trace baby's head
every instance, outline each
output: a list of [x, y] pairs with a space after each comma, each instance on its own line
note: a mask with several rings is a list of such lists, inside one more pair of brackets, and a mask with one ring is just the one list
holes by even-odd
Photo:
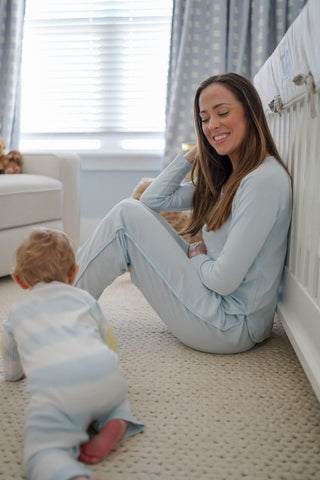
[[77, 272], [77, 267], [75, 264], [75, 255], [69, 239], [64, 232], [43, 228], [33, 230], [27, 238], [16, 251], [16, 266], [12, 276], [17, 283], [23, 288], [30, 288], [40, 282], [48, 283], [54, 281], [58, 281], [72, 284]]

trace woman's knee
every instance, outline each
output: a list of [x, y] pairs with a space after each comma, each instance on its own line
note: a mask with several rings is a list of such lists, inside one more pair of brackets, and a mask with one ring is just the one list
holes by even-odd
[[139, 211], [146, 212], [152, 212], [149, 208], [140, 201], [132, 198], [128, 198], [121, 200], [117, 205], [117, 206], [121, 211], [130, 212], [135, 212]]
[[[104, 232], [103, 235], [105, 235], [105, 232], [114, 232], [125, 227], [125, 225], [129, 223], [132, 218], [136, 217], [136, 213], [139, 209], [139, 201], [132, 199], [128, 198], [120, 201], [108, 212], [100, 222], [97, 228], [94, 233], [95, 237], [99, 231], [99, 233]], [[137, 223], [136, 219], [133, 223]]]
[[135, 205], [141, 205], [141, 202], [138, 200], [130, 198], [126, 198], [122, 200], [115, 206], [118, 206], [120, 208], [130, 208]]
[[117, 211], [124, 222], [125, 223], [131, 223], [141, 225], [141, 222], [146, 222], [148, 218], [156, 217], [159, 215], [155, 212], [150, 209], [137, 199], [128, 198], [121, 201], [114, 207]]

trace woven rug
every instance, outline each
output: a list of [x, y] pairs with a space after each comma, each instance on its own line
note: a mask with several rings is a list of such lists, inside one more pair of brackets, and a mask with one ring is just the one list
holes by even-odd
[[[204, 354], [185, 347], [174, 338], [130, 280], [130, 275], [126, 273], [106, 289], [100, 301], [103, 310], [113, 325], [117, 337], [120, 359], [128, 384], [131, 407], [136, 418], [144, 422], [146, 427], [143, 433], [121, 441], [106, 459], [90, 469], [101, 480], [234, 480], [248, 479], [257, 480], [320, 480], [320, 406], [292, 348], [280, 324], [276, 321], [271, 339], [245, 353], [227, 356]], [[21, 480], [23, 476], [22, 462], [24, 413], [28, 400], [25, 380], [16, 383], [4, 382], [0, 360], [0, 480]], [[1, 320], [5, 317], [12, 301], [25, 293], [16, 286], [10, 278], [0, 278], [0, 304]]]

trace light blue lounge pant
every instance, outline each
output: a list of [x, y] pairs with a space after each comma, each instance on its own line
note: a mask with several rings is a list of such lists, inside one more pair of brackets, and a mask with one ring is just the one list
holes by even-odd
[[70, 378], [70, 385], [53, 386], [32, 393], [30, 402], [26, 414], [26, 422], [24, 430], [24, 458], [26, 478], [30, 480], [68, 480], [77, 476], [83, 476], [92, 477], [91, 473], [84, 464], [77, 460], [79, 455], [79, 446], [90, 438], [87, 431], [89, 425], [93, 422], [94, 427], [99, 431], [108, 421], [114, 418], [119, 418], [130, 422], [122, 438], [133, 435], [143, 430], [143, 424], [133, 418], [126, 395], [127, 391], [125, 380], [121, 371], [117, 369], [108, 373], [105, 378], [92, 382], [90, 375], [86, 384], [73, 386]]
[[117, 204], [101, 222], [79, 252], [77, 262], [80, 266], [75, 285], [89, 292], [97, 299], [104, 289], [129, 268], [133, 283], [138, 287], [155, 311], [170, 330], [182, 343], [194, 349], [209, 353], [226, 354], [243, 352], [251, 348], [255, 343], [249, 337], [244, 315], [228, 315], [223, 312], [221, 296], [204, 286], [194, 265], [188, 257], [188, 245], [162, 217], [137, 200], [127, 199]]

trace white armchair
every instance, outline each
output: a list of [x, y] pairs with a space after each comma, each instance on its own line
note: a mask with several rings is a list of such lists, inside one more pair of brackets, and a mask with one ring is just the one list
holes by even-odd
[[11, 273], [14, 259], [14, 252], [21, 242], [32, 228], [39, 226], [45, 226], [65, 231], [72, 240], [75, 248], [78, 248], [80, 223], [80, 159], [76, 154], [40, 153], [23, 154], [24, 161], [21, 174], [0, 175], [0, 277]]

